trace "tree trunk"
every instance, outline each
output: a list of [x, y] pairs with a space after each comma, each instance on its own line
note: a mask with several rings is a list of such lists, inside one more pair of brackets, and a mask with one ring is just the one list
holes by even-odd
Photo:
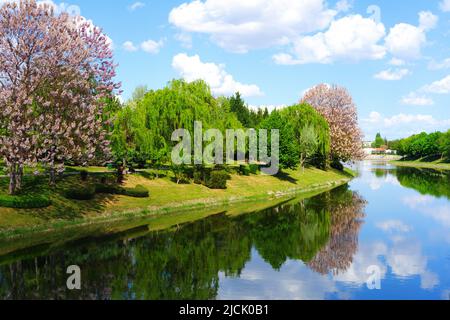
[[17, 183], [16, 176], [16, 164], [11, 164], [9, 170], [9, 176], [10, 180], [9, 185], [9, 193], [10, 195], [14, 195], [16, 192], [16, 181]]
[[54, 186], [56, 185], [56, 175], [55, 168], [53, 164], [50, 165], [49, 176], [49, 185], [53, 187]]
[[16, 190], [20, 190], [22, 187], [23, 169], [23, 165], [19, 165], [18, 164], [17, 169], [15, 176], [15, 186]]
[[303, 154], [301, 154], [301, 158], [300, 163], [301, 161], [302, 172], [304, 172], [304, 159]]

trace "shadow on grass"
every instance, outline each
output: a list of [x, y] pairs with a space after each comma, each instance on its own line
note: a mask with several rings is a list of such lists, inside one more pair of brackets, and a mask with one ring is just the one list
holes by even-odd
[[294, 178], [285, 172], [284, 172], [281, 170], [280, 170], [277, 175], [273, 176], [282, 181], [286, 181], [293, 184], [296, 184], [298, 180]]
[[[106, 194], [98, 194], [91, 200], [81, 201], [68, 199], [64, 197], [66, 189], [83, 188], [90, 184], [100, 183], [101, 176], [97, 175], [89, 177], [87, 181], [82, 181], [78, 175], [61, 178], [59, 178], [55, 187], [49, 186], [47, 178], [42, 176], [26, 176], [23, 180], [23, 186], [19, 195], [23, 197], [29, 195], [41, 195], [46, 196], [51, 199], [52, 205], [46, 208], [38, 209], [15, 209], [17, 213], [26, 216], [34, 217], [46, 220], [72, 220], [81, 218], [88, 214], [102, 213], [105, 210], [107, 203], [113, 201], [114, 196]], [[0, 193], [7, 193], [9, 181], [6, 177], [0, 180]]]
[[167, 175], [166, 174], [162, 172], [158, 172], [158, 174], [156, 174], [156, 172], [141, 171], [137, 171], [134, 173], [144, 178], [149, 180], [162, 179], [167, 177]]

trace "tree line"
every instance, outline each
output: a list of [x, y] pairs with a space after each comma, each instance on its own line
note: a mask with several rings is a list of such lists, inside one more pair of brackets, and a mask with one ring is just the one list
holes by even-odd
[[389, 142], [391, 148], [398, 151], [399, 154], [412, 159], [429, 158], [441, 159], [450, 158], [450, 129], [446, 132], [438, 132], [429, 133], [423, 132], [419, 134], [416, 134], [406, 138]]
[[[201, 121], [204, 130], [213, 128], [224, 132], [228, 129], [277, 129], [280, 133], [280, 143], [279, 162], [282, 169], [293, 169], [308, 164], [324, 169], [331, 165], [361, 158], [361, 135], [356, 119], [356, 108], [349, 93], [343, 88], [319, 85], [320, 91], [314, 88], [298, 103], [278, 110], [261, 109], [257, 111], [250, 109], [238, 92], [230, 97], [214, 97], [208, 85], [202, 79], [189, 83], [183, 80], [172, 80], [161, 90], [148, 90], [144, 87], [138, 87], [129, 101], [122, 106], [116, 102], [116, 113], [113, 118], [111, 130], [111, 146], [117, 165], [130, 168], [159, 167], [170, 162], [171, 151], [175, 144], [171, 139], [172, 133], [180, 128], [194, 132], [194, 121]], [[344, 100], [343, 104], [335, 103]]]

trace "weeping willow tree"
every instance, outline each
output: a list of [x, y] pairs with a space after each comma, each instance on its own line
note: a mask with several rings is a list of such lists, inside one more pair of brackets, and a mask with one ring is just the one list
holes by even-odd
[[171, 149], [176, 143], [171, 141], [172, 133], [178, 129], [188, 130], [193, 135], [195, 121], [202, 122], [203, 130], [214, 128], [223, 132], [227, 129], [242, 127], [235, 114], [230, 111], [229, 101], [225, 98], [214, 98], [206, 82], [200, 80], [189, 83], [183, 80], [173, 80], [163, 89], [141, 93], [137, 99], [133, 99], [127, 106], [119, 112], [116, 122], [117, 133], [113, 142], [113, 150], [120, 154], [133, 155], [137, 158], [154, 166], [158, 166], [169, 161]]

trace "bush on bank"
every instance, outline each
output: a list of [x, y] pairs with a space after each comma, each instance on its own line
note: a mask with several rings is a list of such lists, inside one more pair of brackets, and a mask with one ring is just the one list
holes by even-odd
[[0, 207], [10, 208], [23, 209], [36, 209], [49, 207], [52, 203], [50, 199], [45, 196], [39, 195], [41, 196], [34, 195], [20, 196], [16, 196], [6, 195], [0, 194]]

